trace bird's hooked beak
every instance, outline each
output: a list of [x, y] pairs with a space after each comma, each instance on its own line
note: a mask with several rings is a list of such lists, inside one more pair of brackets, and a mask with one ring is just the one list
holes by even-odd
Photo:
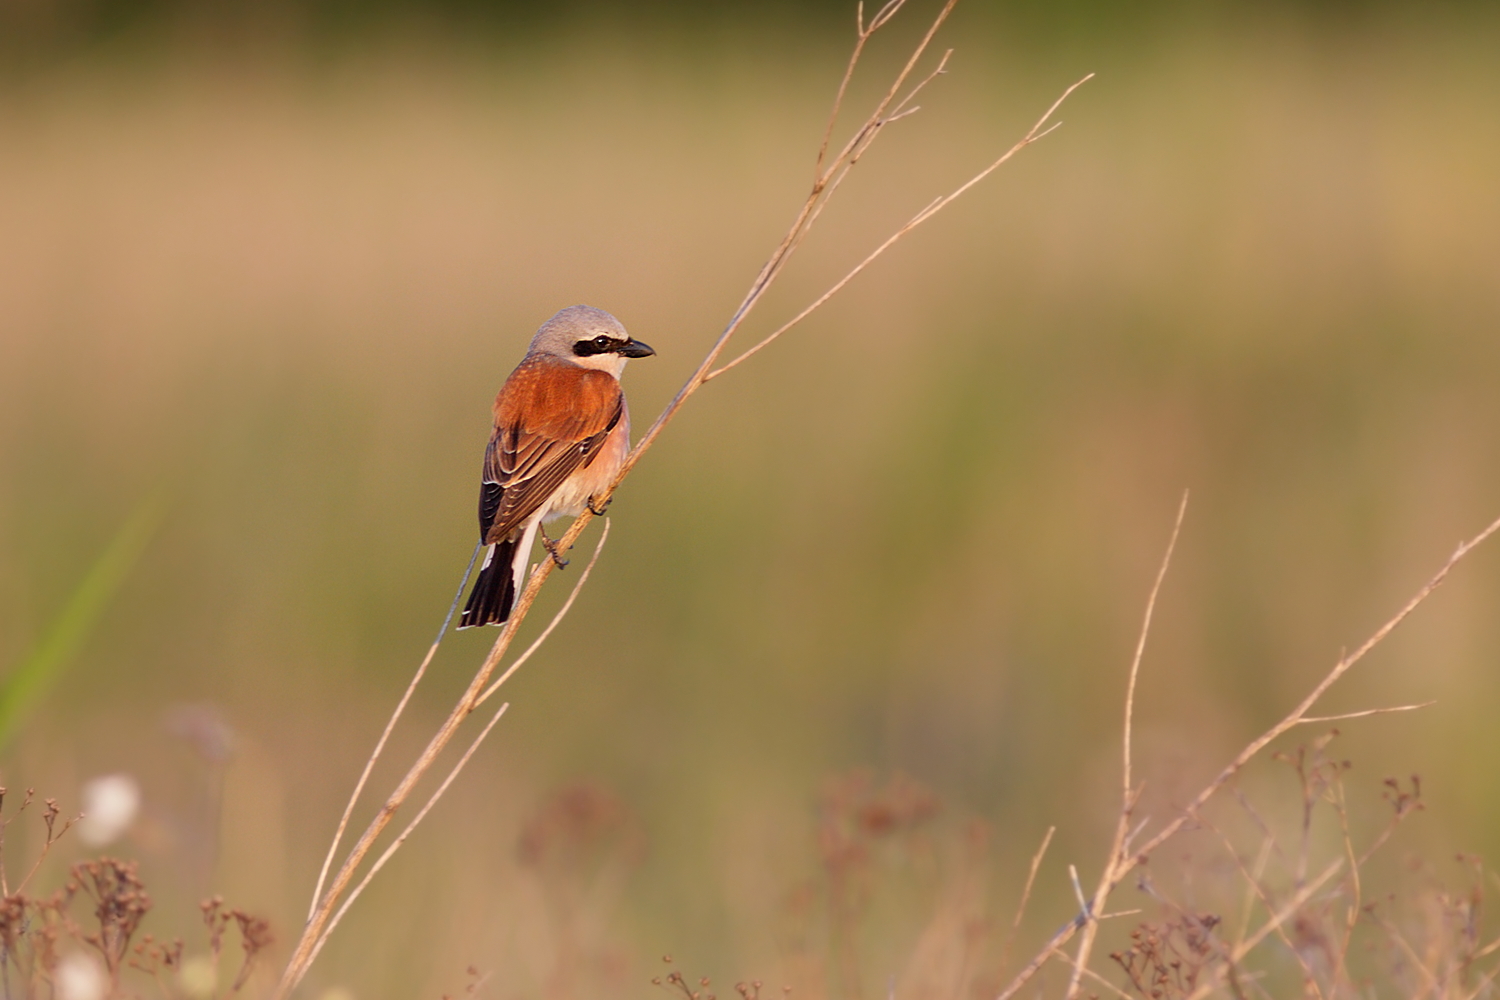
[[632, 338], [623, 346], [616, 352], [626, 358], [641, 358], [655, 355], [655, 351], [648, 345]]

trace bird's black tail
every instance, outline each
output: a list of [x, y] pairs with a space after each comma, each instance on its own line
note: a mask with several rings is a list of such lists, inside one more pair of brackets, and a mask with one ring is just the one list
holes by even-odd
[[511, 538], [495, 544], [481, 567], [457, 628], [462, 629], [491, 624], [502, 625], [508, 617], [516, 598], [513, 565], [517, 539]]

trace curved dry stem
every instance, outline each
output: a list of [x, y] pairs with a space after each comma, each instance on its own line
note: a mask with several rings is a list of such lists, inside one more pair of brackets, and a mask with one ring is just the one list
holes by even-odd
[[1081, 986], [1083, 971], [1087, 969], [1092, 947], [1097, 935], [1099, 921], [1097, 915], [1102, 912], [1115, 882], [1115, 876], [1130, 837], [1130, 823], [1139, 791], [1133, 786], [1131, 753], [1134, 703], [1140, 667], [1149, 635], [1155, 607], [1179, 537], [1188, 504], [1189, 493], [1184, 491], [1167, 547], [1149, 595], [1128, 676], [1122, 732], [1122, 799], [1114, 838], [1106, 864], [1093, 898], [1083, 909], [1086, 922], [1076, 955], [1071, 963], [1073, 971], [1065, 997], [1070, 998], [1076, 995]]
[[[80, 813], [65, 820], [60, 830], [54, 835], [49, 828], [41, 850], [26, 874], [14, 890], [14, 895], [20, 895], [35, 875], [50, 852], [51, 847], [55, 844], [79, 822], [84, 818], [84, 814]], [[7, 889], [7, 895], [13, 895]]]
[[[881, 102], [817, 181], [786, 235], [758, 274], [750, 289], [696, 370], [653, 423], [627, 457], [615, 479], [600, 500], [607, 499], [629, 473], [689, 397], [701, 387], [731, 338], [783, 269], [841, 178], [851, 166], [850, 157], [866, 150], [877, 134], [886, 110], [957, 1], [948, 0]], [[876, 18], [883, 25], [900, 7], [889, 3]], [[576, 522], [565, 539], [576, 538], [575, 530], [582, 531]], [[579, 520], [585, 522], [593, 515], [586, 511]], [[820, 299], [818, 306], [831, 297], [831, 293]], [[969, 183], [964, 189], [982, 179], [982, 175]]]
[[1132, 735], [1134, 702], [1140, 668], [1157, 600], [1171, 562], [1184, 520], [1190, 493], [1184, 490], [1168, 545], [1149, 596], [1129, 673], [1124, 711], [1122, 750], [1122, 813], [1129, 804], [1133, 795], [1132, 762]]
[[[336, 921], [349, 906], [347, 900], [334, 916], [333, 909], [352, 879], [353, 874], [415, 786], [455, 734], [459, 725], [479, 705], [487, 681], [513, 641], [515, 634], [556, 563], [549, 559], [533, 570], [515, 608], [463, 696], [355, 845], [305, 927], [274, 996], [283, 997], [296, 987], [316, 956], [331, 929], [330, 921]], [[592, 569], [604, 542], [602, 537], [588, 568]], [[456, 774], [456, 770], [436, 793], [441, 795]], [[394, 848], [394, 843], [377, 864], [377, 869]], [[362, 889], [376, 869], [372, 869], [360, 884]], [[529, 657], [539, 645], [538, 641], [525, 653]], [[562, 613], [573, 603], [571, 597]], [[513, 673], [517, 663], [506, 674]]]

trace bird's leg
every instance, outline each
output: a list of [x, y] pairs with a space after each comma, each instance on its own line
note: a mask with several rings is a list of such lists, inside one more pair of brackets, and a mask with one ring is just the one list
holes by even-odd
[[596, 516], [602, 516], [613, 502], [613, 494], [606, 498], [602, 505], [596, 508], [592, 494], [586, 501], [586, 506], [591, 513]]
[[562, 569], [569, 565], [569, 560], [562, 558], [559, 551], [559, 543], [548, 536], [542, 526], [538, 524], [538, 532], [544, 546], [557, 568]]

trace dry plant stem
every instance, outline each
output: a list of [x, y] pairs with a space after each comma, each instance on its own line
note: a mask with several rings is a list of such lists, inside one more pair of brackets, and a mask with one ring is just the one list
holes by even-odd
[[1290, 861], [1282, 850], [1279, 841], [1270, 825], [1249, 800], [1245, 796], [1241, 788], [1235, 787], [1232, 793], [1238, 805], [1243, 809], [1265, 838], [1265, 842], [1270, 845], [1271, 850], [1284, 865], [1289, 865]]
[[1128, 820], [1127, 809], [1134, 797], [1131, 754], [1134, 699], [1141, 665], [1157, 599], [1166, 576], [1180, 533], [1189, 500], [1189, 491], [1184, 491], [1165, 553], [1149, 596], [1129, 673], [1124, 710], [1122, 741], [1122, 818]]
[[490, 697], [538, 650], [567, 614], [587, 581], [601, 553], [609, 534], [611, 523], [609, 518], [605, 518], [604, 527], [591, 559], [580, 575], [569, 596], [548, 625], [532, 644], [508, 667], [506, 671], [485, 690], [474, 702], [475, 709]]
[[[1059, 97], [1027, 135], [998, 160], [948, 196], [937, 199], [789, 323], [745, 354], [717, 371], [713, 368], [724, 348], [783, 269], [832, 192], [857, 157], [865, 151], [887, 119], [881, 117], [956, 1], [949, 0], [880, 105], [819, 180], [781, 243], [763, 267], [730, 320], [695, 371], [652, 424], [626, 458], [611, 485], [596, 500], [607, 500], [686, 402], [704, 383], [743, 361], [818, 309], [891, 245], [990, 174], [1022, 148], [1039, 140], [1052, 129], [1042, 130], [1046, 122], [1066, 98], [1093, 74], [1072, 85]], [[560, 546], [570, 547], [595, 514], [586, 509], [559, 541]], [[543, 579], [552, 571], [546, 563], [538, 570]], [[871, 30], [889, 21], [888, 16], [872, 25]], [[893, 13], [897, 6], [887, 5]]]
[[[1307, 714], [1328, 690], [1414, 612], [1446, 579], [1456, 565], [1478, 546], [1500, 530], [1500, 519], [1496, 519], [1472, 539], [1462, 543], [1434, 575], [1399, 610], [1352, 653], [1344, 655], [1302, 701], [1285, 717], [1250, 743], [1206, 785], [1180, 813], [1143, 845], [1115, 863], [1106, 865], [1115, 869], [1115, 877], [1108, 887], [1110, 892], [1157, 849], [1197, 816], [1203, 805], [1228, 783], [1244, 766], [1270, 743], [1309, 718]], [[1082, 913], [1054, 934], [1029, 962], [997, 996], [997, 1000], [1005, 1000], [1016, 995], [1058, 949], [1065, 947], [1074, 936], [1089, 923], [1089, 914]]]
[[[697, 369], [632, 449], [610, 486], [594, 499], [605, 503], [688, 399], [703, 385], [731, 338], [776, 279], [843, 177], [892, 119], [886, 114], [957, 0], [948, 0], [873, 112], [816, 179], [812, 190], [791, 226]], [[360, 865], [390, 821], [475, 706], [556, 563], [548, 559], [533, 570], [508, 622], [457, 704], [366, 829], [316, 903], [273, 996], [282, 999], [302, 980], [335, 909]], [[1042, 126], [1080, 81], [1059, 98], [1026, 137], [989, 168], [946, 197], [936, 200], [793, 322], [799, 322], [829, 298], [890, 245], [989, 174], [1018, 151], [1046, 134]], [[852, 74], [865, 41], [900, 9], [905, 0], [891, 0], [865, 28], [861, 14], [860, 39], [846, 75]], [[557, 542], [561, 548], [571, 547], [595, 515], [586, 509]], [[818, 162], [822, 165], [847, 84], [846, 79], [834, 107]], [[931, 79], [930, 75], [897, 106], [902, 107]]]
[[1361, 862], [1354, 848], [1343, 783], [1341, 779], [1336, 779], [1334, 784], [1335, 802], [1345, 856], [1350, 865], [1350, 897], [1347, 902], [1344, 932], [1339, 944], [1339, 957], [1335, 969], [1335, 978], [1330, 991], [1337, 995], [1348, 974], [1348, 958], [1353, 936], [1362, 908], [1362, 895]]
[[1500, 948], [1500, 939], [1496, 939], [1483, 947], [1476, 951], [1473, 957], [1474, 962], [1484, 958], [1493, 953]]
[[1237, 967], [1258, 944], [1272, 933], [1277, 931], [1291, 918], [1343, 867], [1344, 861], [1340, 858], [1331, 863], [1319, 876], [1302, 888], [1277, 911], [1269, 916], [1267, 922], [1248, 939], [1232, 951], [1225, 965], [1215, 967], [1209, 982], [1200, 984], [1190, 996], [1188, 1000], [1201, 1000], [1221, 986], [1228, 968]]
[[[806, 239], [818, 219], [861, 156], [866, 152], [886, 126], [917, 111], [918, 107], [902, 110], [912, 100], [936, 77], [943, 74], [953, 50], [949, 49], [942, 57], [937, 67], [912, 89], [889, 116], [881, 117], [880, 110], [870, 117], [828, 172], [817, 179], [805, 205], [804, 214], [799, 216], [800, 227], [786, 244], [786, 251], [782, 258], [783, 263]], [[951, 2], [940, 17], [939, 22], [952, 7]], [[719, 373], [706, 375], [703, 381], [709, 381]], [[800, 316], [780, 332], [800, 321]]]
[[861, 0], [856, 6], [857, 24], [857, 39], [836, 94], [833, 106], [822, 140], [815, 163], [815, 184], [822, 179], [822, 167], [844, 97], [866, 43], [872, 34], [890, 20], [904, 4], [906, 0], [889, 0], [875, 15], [867, 28], [864, 22], [864, 6]]
[[[22, 880], [14, 890], [17, 895], [23, 892], [48, 855], [52, 846], [59, 840], [78, 822], [84, 817], [84, 813], [79, 814], [65, 821], [61, 830], [54, 836], [50, 831], [38, 856]], [[12, 895], [7, 890], [6, 895]]]
[[1180, 830], [1196, 813], [1245, 763], [1276, 738], [1303, 722], [1310, 710], [1331, 687], [1378, 645], [1442, 584], [1456, 564], [1475, 548], [1500, 529], [1498, 518], [1471, 540], [1461, 544], [1432, 578], [1390, 619], [1378, 629], [1354, 652], [1343, 657], [1288, 716], [1248, 745], [1183, 811], [1179, 817], [1154, 836], [1139, 852], [1143, 855], [1148, 854]]
[[1056, 830], [1055, 826], [1050, 826], [1031, 862], [1028, 874], [1016, 913], [1003, 945], [999, 967], [1002, 971], [1008, 967], [1012, 947], [1025, 913], [1039, 868]]
[[1148, 599], [1128, 676], [1122, 732], [1122, 797], [1113, 843], [1092, 900], [1084, 909], [1085, 926], [1080, 940], [1066, 997], [1073, 998], [1080, 988], [1083, 971], [1087, 968], [1098, 927], [1097, 914], [1102, 912], [1115, 883], [1118, 869], [1124, 864], [1133, 809], [1140, 791], [1133, 786], [1131, 750], [1134, 700], [1140, 669], [1156, 603], [1170, 564], [1186, 512], [1189, 495], [1186, 490], [1182, 497], [1169, 541]]
[[1329, 716], [1313, 717], [1305, 717], [1299, 720], [1298, 725], [1318, 724], [1343, 721], [1368, 717], [1376, 715], [1396, 713], [1411, 711], [1433, 706], [1438, 702], [1434, 701], [1420, 703], [1371, 709]]
[[1241, 909], [1239, 930], [1235, 937], [1235, 947], [1243, 942], [1248, 931], [1255, 898], [1260, 895], [1260, 881], [1264, 875], [1265, 867], [1269, 859], [1274, 840], [1269, 834], [1262, 838], [1261, 847], [1257, 854], [1255, 865], [1247, 879], [1245, 898]]
[[1075, 964], [1075, 959], [1064, 952], [1058, 952], [1055, 956], [1058, 960], [1071, 967], [1072, 971], [1071, 975], [1076, 978], [1086, 977], [1110, 991], [1114, 995], [1125, 1000], [1138, 1000], [1110, 981], [1092, 970]]
[[399, 719], [433, 659], [447, 631], [482, 547], [482, 542], [477, 544], [462, 578], [457, 592], [437, 635], [415, 673], [369, 757], [348, 801], [324, 860], [310, 904], [308, 918], [311, 918], [317, 907], [327, 875], [353, 812], [371, 773]]
[[308, 960], [309, 964], [314, 960], [324, 944], [352, 904], [363, 892], [375, 875], [404, 843], [450, 786], [509, 707], [509, 703], [502, 703], [489, 722], [477, 736], [437, 789], [403, 831], [395, 838], [372, 866], [361, 881], [349, 894], [342, 905], [329, 922], [322, 935], [313, 947]]

